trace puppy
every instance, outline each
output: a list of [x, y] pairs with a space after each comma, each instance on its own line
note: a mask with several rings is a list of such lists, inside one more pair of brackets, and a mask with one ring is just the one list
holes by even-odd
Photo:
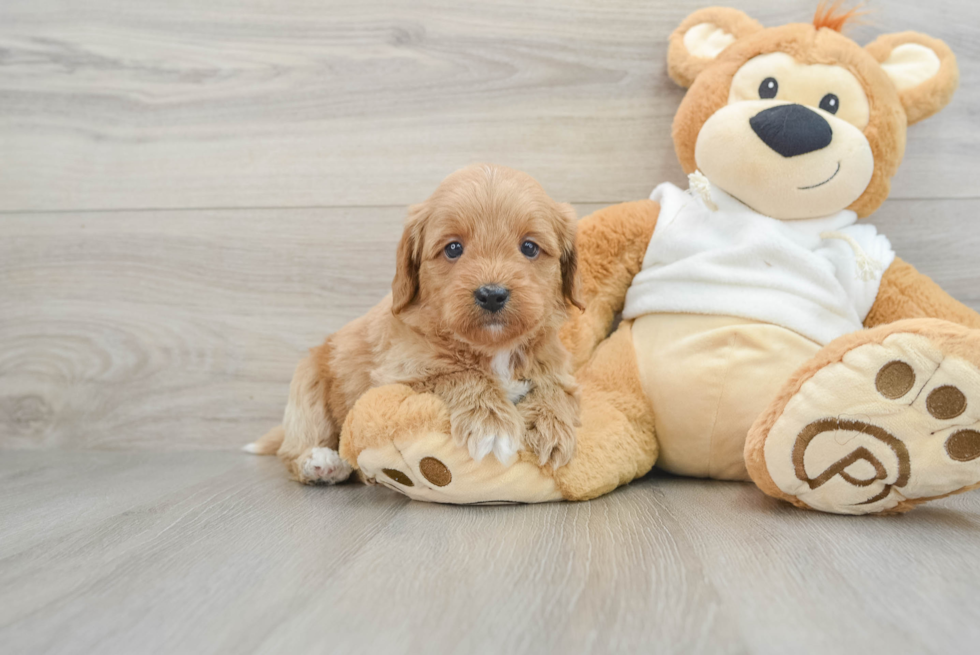
[[523, 446], [538, 456], [542, 465], [563, 466], [573, 454], [579, 406], [576, 383], [570, 372], [569, 357], [557, 335], [569, 304], [582, 308], [576, 296], [575, 213], [569, 205], [554, 202], [531, 176], [494, 165], [475, 165], [450, 174], [427, 201], [411, 207], [397, 252], [397, 266], [391, 294], [365, 315], [336, 332], [299, 364], [293, 378], [283, 424], [246, 449], [257, 454], [278, 454], [296, 480], [307, 484], [343, 482], [352, 470], [337, 454], [341, 428], [356, 400], [370, 388], [396, 382], [439, 395], [449, 407], [453, 438], [479, 460], [492, 452], [502, 463], [510, 464]]

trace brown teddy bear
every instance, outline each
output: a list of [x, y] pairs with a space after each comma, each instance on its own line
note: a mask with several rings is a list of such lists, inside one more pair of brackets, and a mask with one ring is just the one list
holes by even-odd
[[[454, 503], [530, 502], [594, 498], [647, 473], [654, 465], [680, 475], [755, 482], [763, 492], [806, 508], [845, 514], [891, 514], [980, 484], [980, 317], [894, 255], [888, 240], [863, 220], [882, 205], [904, 152], [907, 126], [939, 111], [950, 101], [959, 79], [954, 56], [943, 42], [912, 32], [882, 36], [864, 49], [839, 32], [851, 15], [820, 11], [813, 23], [766, 28], [737, 10], [711, 7], [691, 14], [670, 37], [669, 76], [688, 89], [672, 127], [676, 152], [692, 183], [688, 191], [664, 183], [647, 200], [608, 207], [581, 221], [578, 240], [584, 313], [573, 312], [561, 335], [573, 355], [582, 392], [582, 425], [572, 463], [557, 470], [541, 467], [527, 452], [510, 468], [490, 458], [477, 462], [450, 438], [447, 412], [439, 399], [398, 386], [377, 388], [362, 398], [346, 421], [340, 452], [365, 478], [420, 500]], [[618, 313], [624, 321], [609, 334]]]

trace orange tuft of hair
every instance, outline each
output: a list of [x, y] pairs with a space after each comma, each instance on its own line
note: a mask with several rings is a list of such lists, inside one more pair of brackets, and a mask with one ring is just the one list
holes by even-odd
[[828, 4], [825, 0], [821, 0], [813, 19], [813, 23], [816, 29], [827, 28], [839, 32], [844, 32], [847, 27], [861, 23], [861, 18], [869, 12], [862, 10], [863, 3], [845, 11], [841, 8], [845, 0], [835, 0], [832, 4]]

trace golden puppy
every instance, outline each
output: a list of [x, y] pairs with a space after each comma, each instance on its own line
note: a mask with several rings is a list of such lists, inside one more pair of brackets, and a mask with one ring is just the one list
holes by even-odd
[[582, 308], [576, 297], [575, 213], [571, 206], [554, 202], [532, 178], [517, 171], [493, 165], [475, 165], [450, 174], [427, 201], [411, 207], [397, 253], [397, 268], [390, 295], [367, 314], [338, 331], [300, 363], [293, 378], [283, 424], [246, 448], [249, 452], [280, 455], [295, 479], [305, 483], [334, 483], [347, 479], [352, 469], [337, 455], [341, 426], [357, 399], [371, 388], [396, 382], [439, 395], [449, 407], [453, 437], [478, 460], [492, 452], [504, 464], [512, 462], [522, 445], [556, 468], [572, 458], [578, 415], [577, 386], [570, 372], [568, 355], [557, 336], [569, 303]]

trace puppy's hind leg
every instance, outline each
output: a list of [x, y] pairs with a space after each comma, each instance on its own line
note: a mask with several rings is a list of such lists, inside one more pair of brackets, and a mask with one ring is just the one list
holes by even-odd
[[345, 481], [353, 470], [338, 454], [340, 426], [332, 419], [327, 403], [327, 397], [330, 375], [326, 366], [322, 366], [329, 351], [325, 345], [313, 352], [298, 365], [291, 384], [289, 398], [283, 421], [284, 438], [277, 454], [283, 460], [294, 479], [305, 484], [334, 484]]

